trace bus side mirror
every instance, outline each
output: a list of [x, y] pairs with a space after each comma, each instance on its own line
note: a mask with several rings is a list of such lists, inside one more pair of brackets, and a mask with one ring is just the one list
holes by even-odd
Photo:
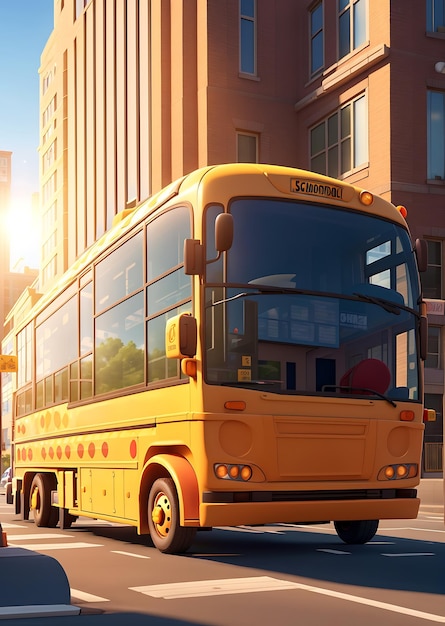
[[234, 229], [233, 222], [233, 216], [228, 213], [221, 213], [216, 217], [215, 224], [215, 244], [216, 250], [220, 253], [224, 252], [230, 249], [232, 245]]
[[419, 272], [425, 272], [428, 267], [428, 255], [427, 242], [423, 239], [416, 239], [415, 246], [415, 250]]
[[183, 313], [170, 318], [167, 322], [166, 327], [165, 338], [166, 354], [167, 358], [171, 358], [180, 359], [188, 357], [195, 357], [197, 346], [197, 325], [196, 320], [191, 314]]

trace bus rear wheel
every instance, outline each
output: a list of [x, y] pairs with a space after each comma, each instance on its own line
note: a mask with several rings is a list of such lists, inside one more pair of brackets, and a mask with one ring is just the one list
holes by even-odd
[[358, 521], [335, 521], [334, 524], [335, 529], [340, 539], [347, 544], [362, 544], [366, 543], [372, 539], [376, 533], [379, 525], [379, 520], [362, 520]]
[[51, 506], [51, 491], [55, 490], [57, 486], [56, 478], [53, 474], [45, 473], [39, 473], [34, 476], [31, 486], [29, 504], [31, 512], [32, 511], [35, 524], [40, 527], [46, 527], [53, 528], [57, 526], [59, 515], [58, 508]]
[[178, 498], [174, 483], [171, 478], [159, 478], [154, 482], [149, 494], [148, 505], [148, 521], [151, 538], [155, 547], [162, 552], [172, 554], [186, 552], [188, 548], [192, 545], [196, 532], [196, 528], [191, 528], [180, 526], [179, 521], [179, 507]]

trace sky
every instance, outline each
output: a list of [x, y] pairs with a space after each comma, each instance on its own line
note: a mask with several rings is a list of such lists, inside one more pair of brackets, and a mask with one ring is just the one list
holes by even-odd
[[[0, 150], [12, 151], [12, 159], [10, 219], [11, 230], [12, 264], [22, 256], [27, 263], [35, 267], [39, 256], [33, 248], [36, 243], [35, 233], [38, 226], [30, 223], [31, 198], [33, 192], [39, 191], [39, 164], [38, 159], [39, 131], [39, 74], [40, 56], [53, 29], [54, 0], [0, 0]], [[31, 226], [29, 232], [24, 232], [27, 224]]]

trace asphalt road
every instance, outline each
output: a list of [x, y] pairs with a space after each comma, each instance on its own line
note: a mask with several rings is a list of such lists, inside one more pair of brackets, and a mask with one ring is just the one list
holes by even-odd
[[[0, 520], [7, 533], [9, 544], [52, 556], [61, 563], [69, 579], [72, 604], [81, 608], [80, 616], [1, 621], [2, 625], [27, 626], [107, 626], [112, 624], [176, 626], [208, 626], [317, 625], [404, 626], [445, 623], [445, 528], [442, 502], [424, 499], [418, 520], [382, 521], [376, 537], [365, 546], [347, 546], [340, 541], [331, 525], [310, 526], [282, 525], [214, 529], [210, 532], [199, 532], [190, 552], [182, 556], [163, 555], [153, 548], [150, 539], [138, 537], [132, 528], [82, 518], [69, 530], [37, 528], [33, 523], [20, 521], [0, 493]], [[31, 584], [24, 573], [23, 586]]]

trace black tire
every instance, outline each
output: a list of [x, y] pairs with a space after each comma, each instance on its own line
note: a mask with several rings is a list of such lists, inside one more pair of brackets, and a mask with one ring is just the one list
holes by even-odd
[[340, 539], [347, 544], [364, 544], [371, 540], [375, 535], [377, 531], [379, 523], [379, 520], [362, 520], [358, 521], [335, 521], [334, 523], [335, 529]]
[[172, 554], [186, 552], [193, 542], [197, 529], [180, 526], [179, 521], [179, 507], [178, 498], [174, 483], [171, 478], [160, 478], [155, 481], [150, 491], [148, 502], [148, 522], [151, 538], [156, 548], [162, 552]]
[[40, 527], [47, 527], [52, 528], [56, 527], [59, 519], [59, 510], [51, 505], [51, 492], [57, 488], [56, 478], [53, 474], [45, 473], [39, 473], [35, 475], [31, 485], [29, 500], [29, 505], [32, 512], [35, 524]]
[[13, 498], [12, 487], [12, 483], [8, 482], [6, 486], [6, 503], [9, 504], [13, 504]]

